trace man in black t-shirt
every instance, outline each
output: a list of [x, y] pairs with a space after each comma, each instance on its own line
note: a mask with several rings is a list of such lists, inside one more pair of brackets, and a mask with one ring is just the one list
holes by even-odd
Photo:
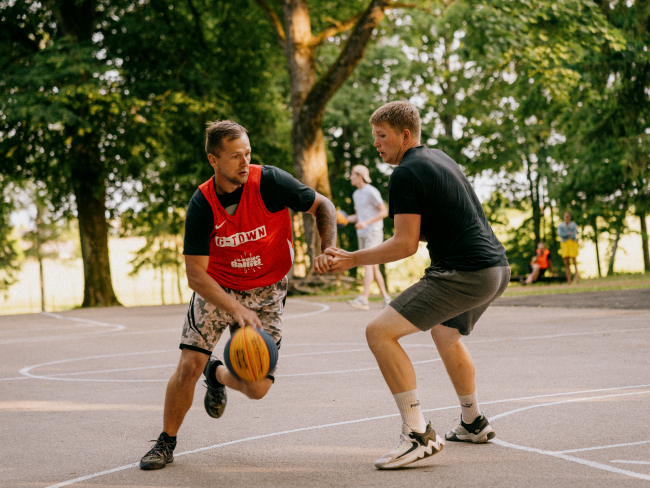
[[417, 394], [415, 373], [412, 364], [398, 341], [401, 337], [421, 331], [430, 331], [438, 351], [458, 395], [461, 406], [461, 423], [445, 435], [447, 440], [483, 443], [494, 437], [494, 431], [478, 408], [473, 360], [460, 339], [471, 332], [476, 322], [492, 301], [503, 292], [509, 283], [510, 271], [503, 246], [493, 233], [478, 199], [469, 182], [457, 164], [442, 151], [424, 147], [420, 143], [420, 119], [417, 110], [406, 102], [392, 102], [378, 109], [371, 117], [375, 146], [384, 162], [396, 166], [389, 181], [389, 216], [394, 219], [394, 236], [376, 247], [351, 253], [335, 248], [324, 251], [334, 258], [331, 263], [324, 263], [319, 272], [340, 272], [356, 266], [391, 262], [411, 256], [417, 251], [419, 241], [426, 241], [432, 263], [422, 279], [399, 295], [366, 327], [367, 340], [400, 411], [403, 424], [401, 441], [395, 449], [377, 460], [374, 465], [380, 469], [394, 469], [435, 454], [443, 449], [444, 441], [424, 419]]
[[[210, 355], [225, 330], [246, 326], [262, 328], [273, 337], [280, 347], [282, 315], [288, 282], [286, 274], [291, 268], [293, 257], [291, 222], [287, 209], [314, 214], [321, 241], [321, 251], [336, 242], [336, 211], [331, 201], [300, 182], [287, 173], [275, 167], [251, 165], [251, 149], [246, 128], [228, 120], [209, 123], [206, 133], [206, 150], [208, 162], [214, 170], [214, 176], [199, 187], [190, 201], [186, 218], [184, 253], [188, 283], [193, 293], [183, 327], [180, 347], [181, 353], [177, 369], [168, 382], [163, 413], [163, 430], [153, 447], [140, 461], [140, 467], [145, 470], [160, 469], [172, 462], [177, 433], [192, 403], [196, 384], [203, 372], [207, 389], [203, 404], [209, 416], [219, 418], [224, 412], [227, 401], [226, 387], [236, 390], [253, 399], [262, 399], [274, 383], [273, 371], [256, 382], [243, 382], [229, 372], [220, 360]], [[328, 267], [329, 256], [322, 254], [313, 260], [321, 267]]]

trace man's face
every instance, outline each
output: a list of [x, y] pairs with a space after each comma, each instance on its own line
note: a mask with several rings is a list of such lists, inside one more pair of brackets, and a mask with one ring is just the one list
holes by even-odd
[[378, 151], [380, 156], [384, 162], [393, 165], [399, 164], [398, 157], [402, 151], [403, 142], [403, 138], [402, 134], [394, 129], [386, 122], [382, 122], [372, 126], [372, 133], [375, 139], [374, 144]]
[[251, 159], [251, 149], [249, 139], [246, 134], [242, 134], [241, 136], [235, 139], [222, 141], [222, 145], [221, 150], [217, 152], [217, 156], [210, 154], [208, 157], [211, 165], [215, 170], [218, 180], [227, 182], [238, 187], [246, 183], [249, 175], [249, 167]]
[[359, 174], [354, 171], [351, 171], [350, 176], [350, 181], [353, 186], [358, 187], [362, 178]]
[[570, 213], [566, 212], [565, 213], [563, 217], [564, 220], [566, 224], [570, 223], [571, 219], [571, 217]]

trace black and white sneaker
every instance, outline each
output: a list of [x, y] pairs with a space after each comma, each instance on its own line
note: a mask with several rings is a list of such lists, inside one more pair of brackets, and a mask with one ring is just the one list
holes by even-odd
[[219, 418], [223, 415], [227, 402], [227, 395], [225, 386], [218, 383], [211, 376], [209, 373], [214, 364], [223, 365], [221, 361], [215, 358], [210, 358], [207, 363], [204, 369], [205, 383], [207, 390], [204, 399], [204, 406], [208, 415], [213, 418]]
[[168, 464], [174, 462], [173, 451], [176, 446], [176, 441], [171, 441], [168, 436], [167, 438], [165, 433], [161, 433], [154, 446], [145, 456], [143, 456], [139, 464], [140, 468], [144, 470], [155, 470], [164, 468]]
[[481, 415], [474, 420], [471, 424], [467, 424], [461, 420], [460, 424], [450, 431], [445, 435], [446, 439], [452, 441], [460, 441], [476, 443], [484, 443], [496, 437], [496, 435], [485, 416]]
[[376, 468], [381, 469], [395, 469], [436, 454], [442, 450], [444, 446], [444, 440], [436, 434], [430, 423], [429, 423], [424, 434], [413, 432], [405, 423], [403, 426], [403, 432], [400, 436], [400, 440], [397, 446], [390, 452], [375, 461]]

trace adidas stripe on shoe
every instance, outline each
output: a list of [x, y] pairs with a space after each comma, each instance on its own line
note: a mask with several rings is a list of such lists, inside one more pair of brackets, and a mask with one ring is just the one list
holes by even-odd
[[436, 434], [430, 423], [428, 423], [426, 431], [422, 434], [411, 431], [405, 423], [403, 427], [403, 432], [400, 436], [400, 441], [396, 447], [390, 452], [378, 459], [375, 463], [376, 468], [381, 469], [396, 469], [438, 453], [444, 448], [444, 440]]
[[452, 430], [445, 435], [446, 440], [457, 442], [458, 441], [477, 443], [484, 443], [496, 437], [496, 435], [485, 416], [481, 415], [474, 420], [471, 424], [467, 424], [462, 421]]

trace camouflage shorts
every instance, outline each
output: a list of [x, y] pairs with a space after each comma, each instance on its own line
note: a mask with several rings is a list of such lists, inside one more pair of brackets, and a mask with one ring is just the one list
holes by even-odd
[[[231, 315], [218, 309], [196, 293], [193, 293], [185, 320], [180, 347], [195, 350], [210, 355], [215, 347], [225, 329], [229, 327], [231, 335], [239, 326]], [[281, 339], [282, 315], [289, 280], [285, 277], [275, 284], [243, 291], [229, 289], [224, 287], [223, 289], [240, 303], [250, 309], [256, 311], [265, 331], [272, 335], [279, 347]]]

